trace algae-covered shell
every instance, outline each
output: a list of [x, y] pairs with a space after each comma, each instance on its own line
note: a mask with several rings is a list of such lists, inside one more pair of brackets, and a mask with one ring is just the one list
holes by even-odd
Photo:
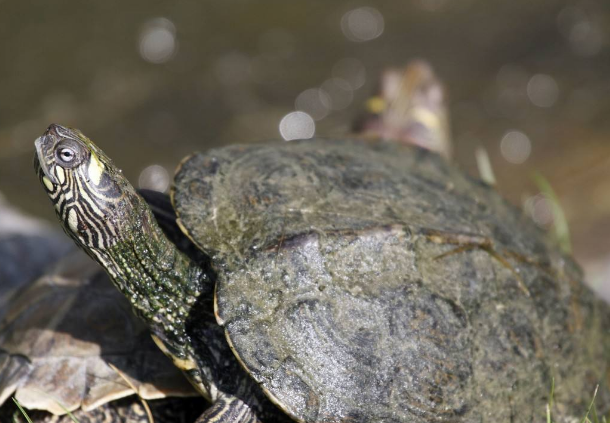
[[[598, 382], [606, 373], [609, 312], [581, 282], [581, 273], [569, 258], [561, 254], [523, 214], [503, 200], [493, 189], [465, 175], [435, 155], [424, 150], [387, 143], [367, 143], [355, 140], [309, 140], [256, 146], [233, 146], [191, 156], [178, 168], [172, 197], [182, 229], [211, 258], [217, 274], [216, 315], [241, 363], [276, 405], [298, 421], [378, 421], [508, 421], [518, 416], [519, 421], [542, 420], [553, 379], [556, 388], [553, 400], [557, 418], [582, 416]], [[600, 402], [608, 397], [604, 387], [597, 393]]]

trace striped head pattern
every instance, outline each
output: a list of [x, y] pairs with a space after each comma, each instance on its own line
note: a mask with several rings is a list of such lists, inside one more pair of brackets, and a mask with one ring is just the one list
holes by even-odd
[[65, 231], [69, 235], [90, 254], [109, 248], [122, 239], [129, 231], [135, 191], [108, 157], [86, 137], [80, 131], [54, 124], [34, 142], [36, 150], [34, 165], [43, 186], [54, 205], [57, 214]]

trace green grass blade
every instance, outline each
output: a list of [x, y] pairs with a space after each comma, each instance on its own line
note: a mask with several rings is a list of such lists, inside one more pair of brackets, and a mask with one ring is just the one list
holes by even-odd
[[17, 400], [17, 399], [13, 397], [12, 399], [20, 411], [24, 416], [27, 422], [29, 423], [33, 423], [32, 421], [27, 414], [24, 409], [21, 405]]
[[66, 413], [69, 417], [74, 423], [79, 423], [79, 422], [74, 416], [64, 405], [57, 401], [55, 401]]
[[533, 176], [534, 181], [541, 192], [547, 199], [549, 202], [553, 216], [553, 233], [562, 251], [568, 254], [571, 253], [571, 242], [568, 223], [557, 196], [551, 185], [547, 179], [539, 173], [535, 173]]
[[[599, 386], [600, 385], [597, 385], [592, 399], [586, 414], [585, 415], [581, 421], [581, 423], [590, 423], [591, 421], [589, 418], [589, 413], [590, 415], [592, 409], [594, 410], [594, 408], [593, 408], [597, 394]], [[592, 412], [596, 415], [595, 411]]]
[[549, 398], [546, 409], [547, 413], [547, 423], [552, 423], [551, 411], [553, 403], [554, 397], [554, 376], [551, 381], [551, 389], [550, 391]]
[[596, 410], [596, 408], [597, 407], [593, 406], [592, 413], [592, 422], [595, 423], [600, 423], [599, 420]]
[[38, 390], [36, 390], [38, 393], [53, 400], [69, 417], [74, 423], [80, 423], [74, 416], [70, 410], [69, 410], [59, 401], [52, 395], [46, 392]]

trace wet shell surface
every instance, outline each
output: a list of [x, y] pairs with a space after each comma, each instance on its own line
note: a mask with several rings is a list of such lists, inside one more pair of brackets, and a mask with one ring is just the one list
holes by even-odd
[[[471, 178], [433, 154], [420, 149], [386, 143], [369, 143], [353, 140], [310, 140], [260, 146], [233, 146], [194, 155], [184, 161], [177, 172], [172, 199], [183, 230], [212, 259], [217, 275], [216, 314], [240, 362], [276, 404], [298, 421], [403, 422], [512, 420], [527, 421], [544, 419], [552, 379], [556, 386], [554, 401], [557, 418], [582, 417], [596, 387], [606, 372], [609, 312], [581, 282], [581, 274], [571, 260], [560, 253], [527, 218], [486, 185]], [[597, 402], [602, 404], [608, 393], [602, 385]]]

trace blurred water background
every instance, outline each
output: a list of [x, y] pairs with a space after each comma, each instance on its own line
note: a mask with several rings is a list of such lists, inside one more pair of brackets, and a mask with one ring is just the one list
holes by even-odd
[[253, 0], [164, 2], [155, 0], [113, 1], [62, 0], [41, 2], [0, 0], [0, 190], [13, 204], [34, 215], [54, 221], [53, 212], [32, 171], [33, 140], [52, 122], [77, 127], [103, 147], [135, 185], [165, 190], [178, 161], [189, 152], [226, 144], [315, 135], [328, 137], [345, 134], [375, 90], [380, 73], [389, 66], [402, 66], [415, 57], [430, 61], [448, 91], [455, 161], [469, 172], [478, 175], [475, 152], [486, 149], [501, 193], [524, 208], [542, 228], [553, 224], [552, 204], [533, 180], [534, 171], [544, 176], [554, 189], [568, 221], [574, 253], [587, 270], [590, 282], [610, 289], [610, 1], [591, 1], [527, 0], [499, 1], [478, 0], [298, 1]]

